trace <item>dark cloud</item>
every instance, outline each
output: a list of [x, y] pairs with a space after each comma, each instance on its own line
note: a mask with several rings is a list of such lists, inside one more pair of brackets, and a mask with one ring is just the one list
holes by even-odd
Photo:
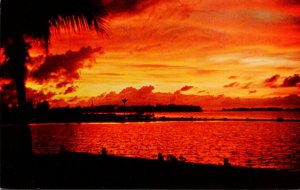
[[150, 85], [148, 86], [144, 86], [138, 89], [133, 87], [128, 87], [124, 89], [118, 93], [111, 91], [113, 92], [106, 93], [90, 99], [85, 102], [86, 106], [90, 104], [90, 102], [94, 102], [95, 105], [116, 104], [117, 105], [122, 103], [121, 100], [124, 97], [128, 99], [127, 105], [145, 105], [152, 104], [150, 105], [163, 104], [191, 104], [198, 105], [199, 103], [199, 96], [195, 95], [187, 95], [181, 94], [179, 90], [173, 93], [168, 93], [154, 92], [154, 86]]
[[52, 101], [48, 103], [50, 103], [50, 107], [65, 107], [69, 106], [69, 103], [65, 100], [61, 98], [60, 99], [56, 99], [50, 100]]
[[300, 78], [299, 74], [295, 74], [292, 76], [286, 77], [283, 82], [281, 86], [282, 87], [297, 87], [297, 86], [299, 87], [300, 82]]
[[281, 0], [281, 2], [285, 4], [290, 5], [300, 6], [300, 0]]
[[148, 86], [144, 86], [139, 89], [134, 89], [136, 88], [130, 87], [126, 88], [119, 93], [120, 95], [121, 96], [127, 98], [131, 97], [131, 99], [135, 99], [136, 98], [142, 100], [146, 98], [152, 97], [151, 96], [152, 92], [153, 94], [154, 86], [150, 85]]
[[[300, 103], [300, 98], [297, 94], [293, 94], [283, 97], [261, 98], [235, 98], [227, 97], [224, 95], [212, 96], [214, 95], [188, 95], [175, 92], [171, 93], [155, 92], [153, 86], [149, 85], [150, 86], [144, 86], [140, 88], [128, 87], [124, 89], [118, 93], [113, 91], [105, 93], [100, 94], [99, 96], [86, 99], [81, 99], [76, 97], [67, 99], [55, 99], [52, 101], [50, 101], [50, 105], [56, 107], [62, 106], [66, 106], [70, 103], [70, 106], [89, 106], [93, 103], [95, 105], [122, 105], [121, 99], [125, 97], [128, 99], [127, 105], [151, 105], [162, 104], [193, 105], [199, 105], [205, 109], [219, 109], [223, 108], [244, 107], [281, 107], [285, 108], [290, 107], [299, 107]], [[250, 94], [255, 92], [255, 90], [249, 92]]]
[[56, 88], [61, 88], [65, 87], [70, 83], [67, 81], [63, 81], [61, 82], [56, 84]]
[[69, 87], [65, 90], [64, 95], [75, 92], [76, 90], [77, 92], [78, 86], [71, 86]]
[[5, 84], [2, 86], [1, 85], [1, 90], [5, 91], [9, 91], [9, 92], [17, 90], [16, 89], [16, 85], [14, 81], [10, 81], [9, 83]]
[[15, 84], [14, 82], [10, 82], [10, 83], [2, 85], [1, 88], [0, 97], [1, 103], [12, 104], [17, 104], [17, 100], [16, 93], [15, 88], [16, 90]]
[[199, 94], [204, 93], [209, 94], [209, 91], [203, 90], [201, 90], [197, 92]]
[[125, 98], [128, 99], [127, 105], [144, 105], [151, 104], [158, 101], [154, 95], [156, 94], [152, 91], [154, 90], [154, 86], [150, 85], [148, 86], [144, 86], [138, 89], [133, 87], [128, 87], [124, 89], [118, 93], [112, 91], [108, 93], [103, 93], [96, 97], [91, 98], [85, 103], [89, 106], [92, 101], [95, 105], [110, 104], [117, 104], [115, 105], [122, 104], [121, 99]]
[[183, 87], [179, 90], [183, 91], [187, 91], [193, 88], [193, 86], [187, 86], [187, 85]]
[[236, 76], [229, 76], [228, 79], [236, 79], [238, 77]]
[[265, 79], [265, 81], [263, 82], [268, 83], [273, 83], [277, 81], [280, 77], [280, 75], [276, 74], [278, 75], [275, 75], [270, 78]]
[[[291, 105], [291, 107], [299, 107], [300, 103], [300, 96], [296, 94], [291, 94], [289, 95], [280, 99], [282, 100], [278, 102], [281, 103], [288, 105]], [[276, 98], [279, 99], [281, 98]]]
[[[265, 98], [263, 99], [253, 99], [257, 101], [252, 103], [257, 103], [259, 105], [264, 105], [266, 108], [267, 106], [274, 107], [299, 107], [300, 103], [300, 96], [296, 94], [290, 94], [290, 95], [282, 97]], [[257, 105], [256, 107], [258, 107]]]
[[[16, 86], [14, 81], [12, 81], [7, 84], [2, 85], [1, 88], [1, 93], [0, 91], [1, 98], [0, 98], [2, 103], [13, 104], [17, 104], [16, 90]], [[35, 102], [42, 100], [47, 100], [51, 99], [54, 95], [57, 95], [53, 92], [46, 92], [43, 90], [35, 90], [31, 88], [26, 88], [26, 92], [27, 100], [31, 99]]]
[[279, 84], [275, 84], [277, 83], [279, 78], [280, 78], [280, 75], [275, 75], [270, 78], [267, 78], [263, 83], [264, 86], [267, 87], [275, 88], [286, 87], [300, 87], [300, 78], [299, 74], [294, 74], [293, 76], [289, 76], [284, 78], [281, 85]]
[[266, 87], [276, 88], [277, 87], [276, 83], [280, 77], [280, 76], [278, 73], [277, 75], [273, 75], [273, 76], [264, 80], [263, 85]]
[[[181, 19], [187, 18], [191, 16], [189, 15], [194, 11], [194, 7], [192, 7], [187, 4], [183, 1], [165, 0], [104, 0], [104, 4], [106, 8], [112, 17], [119, 16], [135, 15], [141, 13], [149, 8], [153, 8], [162, 3], [166, 4], [171, 3], [168, 7], [168, 11], [160, 11], [160, 14], [155, 15], [154, 11], [152, 10], [150, 14], [148, 14], [149, 18], [153, 16], [154, 17], [156, 21], [161, 19], [163, 17], [177, 16]], [[149, 47], [152, 48], [154, 47]]]
[[115, 15], [127, 13], [138, 13], [149, 7], [159, 3], [161, 1], [159, 0], [104, 0], [104, 4], [109, 12], [113, 15]]
[[16, 86], [14, 81], [10, 81], [9, 83], [5, 84], [4, 83], [1, 87], [0, 95], [0, 99], [1, 103], [12, 104], [17, 104], [16, 90]]
[[11, 79], [11, 77], [10, 73], [11, 67], [13, 65], [9, 64], [9, 62], [5, 62], [1, 64], [0, 67], [0, 79]]
[[[291, 23], [292, 24], [295, 26], [296, 30], [300, 31], [298, 30], [300, 30], [300, 16], [290, 16], [289, 20]], [[296, 59], [296, 61], [299, 57], [300, 56], [295, 56], [291, 59]], [[300, 6], [299, 7], [300, 9]], [[299, 43], [298, 44], [299, 46]]]
[[26, 88], [27, 97], [29, 97], [26, 99], [30, 99], [36, 102], [37, 101], [46, 100], [50, 100], [54, 96], [57, 94], [54, 92], [45, 92], [42, 90], [35, 90], [31, 88]]
[[68, 98], [68, 102], [73, 103], [71, 102], [76, 102], [80, 101], [80, 97], [79, 99], [76, 95], [75, 97], [73, 97], [69, 99]]
[[252, 82], [250, 82], [245, 84], [240, 88], [245, 89], [249, 89], [252, 84]]
[[[4, 61], [5, 59], [3, 58], [2, 62], [0, 64], [0, 79], [12, 79], [11, 72], [13, 70], [13, 66], [10, 62]], [[31, 68], [31, 70], [34, 69], [36, 69], [41, 63], [44, 59], [44, 57], [45, 56], [41, 55], [36, 57], [31, 57], [30, 60], [27, 61], [25, 65]], [[26, 71], [26, 77], [27, 75], [27, 69]], [[3, 57], [5, 57], [4, 54]], [[0, 59], [1, 61], [1, 57]]]
[[79, 78], [79, 74], [78, 70], [88, 66], [84, 64], [84, 60], [91, 59], [93, 54], [97, 52], [101, 52], [101, 48], [96, 48], [94, 49], [88, 46], [89, 47], [82, 47], [79, 51], [74, 51], [68, 50], [65, 54], [53, 55], [48, 56], [45, 62], [32, 72], [30, 76], [38, 83], [44, 83], [49, 81], [60, 82], [57, 84], [57, 88], [61, 87], [65, 87], [67, 83], [72, 83], [74, 80]]
[[249, 93], [250, 94], [256, 93], [258, 91], [254, 90], [250, 90]]
[[226, 85], [223, 86], [226, 88], [236, 87], [240, 85], [238, 82], [234, 82]]

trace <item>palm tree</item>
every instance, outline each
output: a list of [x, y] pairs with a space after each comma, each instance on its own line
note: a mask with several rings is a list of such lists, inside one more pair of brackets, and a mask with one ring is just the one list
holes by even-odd
[[50, 39], [52, 29], [56, 29], [63, 28], [67, 30], [81, 31], [84, 30], [94, 30], [98, 32], [103, 32], [105, 28], [104, 28], [106, 12], [101, 0], [1, 0], [1, 48], [4, 48], [4, 53], [6, 57], [6, 62], [11, 65], [10, 74], [16, 85], [19, 113], [19, 118], [24, 140], [23, 151], [27, 152], [31, 152], [31, 139], [30, 132], [26, 116], [26, 97], [25, 84], [26, 68], [25, 64], [29, 56], [28, 49], [30, 48], [30, 44], [24, 41], [28, 38], [35, 40], [43, 44], [46, 54], [48, 53], [48, 46]]

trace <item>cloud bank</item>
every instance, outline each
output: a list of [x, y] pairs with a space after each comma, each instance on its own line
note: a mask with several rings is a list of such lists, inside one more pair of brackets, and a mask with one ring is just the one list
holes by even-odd
[[[172, 93], [170, 91], [169, 93], [155, 92], [155, 87], [151, 85], [149, 86], [143, 86], [139, 88], [129, 87], [124, 89], [119, 92], [112, 91], [105, 93], [103, 93], [98, 96], [90, 98], [83, 100], [77, 97], [75, 98], [70, 98], [69, 102], [60, 100], [56, 102], [52, 102], [52, 106], [65, 105], [69, 103], [73, 106], [90, 106], [93, 102], [93, 105], [122, 105], [121, 99], [126, 98], [128, 99], [127, 105], [146, 105], [167, 104], [190, 105], [198, 105], [202, 107], [207, 110], [212, 109], [230, 108], [237, 107], [299, 107], [300, 103], [300, 96], [296, 94], [292, 94], [287, 96], [267, 98], [233, 98], [222, 95], [212, 96], [214, 95], [189, 95], [178, 93], [181, 89], [178, 90]], [[248, 93], [256, 93], [256, 90], [252, 90]]]

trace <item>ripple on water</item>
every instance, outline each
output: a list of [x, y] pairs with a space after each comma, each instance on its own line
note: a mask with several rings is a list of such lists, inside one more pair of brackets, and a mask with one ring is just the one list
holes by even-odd
[[299, 166], [300, 164], [299, 158], [300, 144], [297, 134], [300, 135], [300, 124], [297, 122], [247, 122], [241, 121], [211, 122], [197, 122], [185, 121], [183, 122], [173, 122], [119, 123], [103, 123], [91, 124], [87, 123], [77, 124], [37, 124], [31, 125], [34, 152], [38, 154], [57, 153], [61, 144], [71, 151], [80, 152], [99, 153], [103, 146], [107, 148], [109, 154], [121, 155], [135, 157], [152, 158], [160, 152], [165, 155], [172, 154], [178, 157], [182, 155], [190, 162], [217, 164], [223, 164], [223, 158], [229, 158], [231, 164], [235, 165], [251, 167], [272, 168], [283, 168], [296, 170], [300, 170]]

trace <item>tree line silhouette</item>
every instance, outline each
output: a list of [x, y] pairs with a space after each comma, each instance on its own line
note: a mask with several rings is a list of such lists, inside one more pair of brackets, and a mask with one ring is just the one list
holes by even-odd
[[[27, 101], [26, 106], [26, 116], [29, 120], [29, 122], [47, 122], [58, 121], [62, 122], [99, 121], [121, 121], [126, 116], [131, 115], [142, 116], [146, 113], [163, 112], [201, 112], [202, 110], [201, 106], [185, 105], [174, 105], [176, 104], [163, 105], [159, 104], [155, 105], [135, 105], [131, 106], [117, 105], [105, 105], [85, 107], [64, 107], [50, 108], [49, 101], [42, 101], [35, 104], [31, 101]], [[7, 123], [11, 123], [16, 122], [15, 118], [18, 113], [18, 108], [16, 105], [10, 106], [6, 104], [2, 103], [0, 104], [1, 110], [1, 114], [2, 122]], [[119, 113], [123, 113], [127, 113], [121, 117]]]

